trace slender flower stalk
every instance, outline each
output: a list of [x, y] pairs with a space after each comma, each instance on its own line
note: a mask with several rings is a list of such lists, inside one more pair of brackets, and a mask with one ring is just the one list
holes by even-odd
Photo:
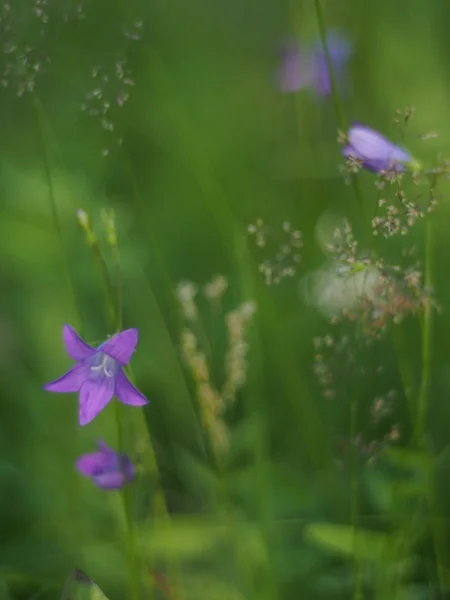
[[48, 128], [45, 111], [37, 95], [33, 93], [33, 104], [35, 109], [37, 120], [39, 138], [42, 146], [42, 153], [49, 194], [49, 200], [53, 223], [55, 229], [57, 234], [63, 259], [63, 265], [66, 277], [68, 289], [72, 298], [75, 313], [79, 321], [76, 326], [81, 326], [79, 303], [76, 293], [76, 287], [69, 266], [69, 262], [61, 222], [59, 215], [53, 182], [48, 145], [46, 142], [46, 136]]
[[[432, 344], [433, 326], [433, 307], [430, 302], [426, 302], [424, 309], [424, 313], [421, 325], [421, 346], [422, 360], [421, 381], [417, 403], [415, 428], [414, 435], [416, 442], [420, 444], [422, 440], [426, 418], [431, 377]], [[425, 289], [432, 289], [433, 285], [433, 239], [431, 215], [428, 215], [425, 228]], [[433, 199], [435, 193], [434, 186], [434, 182], [430, 181], [430, 194]]]
[[330, 53], [327, 41], [326, 28], [322, 9], [320, 0], [314, 0], [317, 22], [322, 46], [328, 70], [330, 87], [336, 114], [338, 119], [339, 125], [342, 130], [345, 130], [347, 124], [342, 104], [338, 90], [336, 77], [332, 57]]
[[[332, 61], [327, 44], [326, 35], [326, 28], [321, 4], [321, 0], [314, 0], [317, 23], [327, 65], [329, 73], [330, 83], [334, 106], [340, 129], [345, 132], [347, 124], [339, 94], [334, 70]], [[352, 469], [352, 479], [351, 490], [352, 494], [350, 518], [353, 526], [354, 536], [354, 573], [355, 579], [353, 591], [353, 600], [358, 600], [362, 597], [361, 582], [361, 567], [358, 556], [356, 545], [358, 526], [358, 484], [356, 468], [356, 463]], [[353, 173], [351, 179], [355, 195], [363, 220], [365, 220], [364, 211], [364, 206], [357, 178]], [[351, 430], [356, 429], [357, 407], [357, 397], [351, 399]]]
[[[335, 72], [332, 59], [329, 50], [326, 37], [326, 27], [321, 4], [321, 0], [314, 0], [315, 12], [321, 41], [328, 70], [332, 97], [339, 127], [344, 132], [347, 128], [347, 121], [339, 94]], [[365, 220], [363, 200], [357, 177], [353, 173], [351, 179], [354, 192], [363, 220]]]

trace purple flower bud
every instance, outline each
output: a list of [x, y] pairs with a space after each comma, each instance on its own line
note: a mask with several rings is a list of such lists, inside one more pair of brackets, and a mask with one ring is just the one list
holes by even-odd
[[76, 467], [81, 474], [91, 478], [100, 488], [107, 490], [122, 488], [125, 484], [132, 481], [135, 475], [135, 469], [129, 457], [125, 454], [120, 454], [111, 449], [102, 440], [98, 440], [98, 451], [94, 453], [81, 455], [76, 463]]
[[[281, 65], [278, 76], [278, 85], [283, 92], [294, 92], [304, 89], [312, 89], [319, 97], [327, 97], [331, 92], [331, 80], [325, 55], [320, 39], [309, 48], [302, 48], [298, 42], [292, 41], [286, 44]], [[351, 45], [345, 37], [337, 32], [331, 30], [327, 35], [327, 46], [330, 56], [334, 72], [338, 81], [344, 79], [344, 71], [351, 54]]]
[[408, 152], [390, 141], [376, 131], [363, 125], [355, 124], [350, 129], [348, 133], [348, 143], [343, 150], [344, 157], [352, 157], [361, 161], [364, 168], [375, 172], [379, 172], [394, 169], [400, 171], [404, 170], [406, 164], [411, 163], [413, 159]]
[[132, 385], [124, 373], [123, 368], [129, 362], [137, 344], [138, 336], [138, 329], [129, 329], [117, 334], [102, 344], [98, 348], [94, 348], [85, 343], [69, 325], [64, 325], [63, 336], [67, 352], [71, 358], [77, 362], [68, 372], [58, 379], [44, 386], [47, 391], [63, 393], [79, 392], [79, 422], [82, 426], [88, 424], [110, 401], [115, 394], [122, 403], [135, 406], [143, 406], [149, 402], [144, 395]]

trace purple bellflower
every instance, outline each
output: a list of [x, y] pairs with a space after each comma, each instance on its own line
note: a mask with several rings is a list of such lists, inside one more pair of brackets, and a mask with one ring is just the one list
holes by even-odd
[[[289, 42], [286, 46], [279, 75], [279, 86], [283, 92], [296, 92], [303, 89], [312, 89], [320, 97], [327, 97], [331, 92], [331, 80], [328, 67], [320, 39], [309, 48], [302, 48], [298, 42], [294, 41]], [[338, 81], [343, 79], [345, 67], [351, 55], [351, 45], [345, 37], [337, 32], [328, 32], [327, 37], [327, 46], [335, 74]]]
[[348, 133], [348, 144], [343, 148], [343, 153], [346, 158], [352, 157], [358, 160], [362, 161], [362, 166], [367, 169], [376, 172], [386, 171], [394, 169], [398, 171], [404, 170], [406, 165], [414, 165], [414, 160], [408, 152], [390, 141], [376, 131], [370, 128], [360, 124], [355, 124], [350, 129]]
[[98, 440], [98, 451], [93, 453], [81, 455], [76, 462], [76, 467], [81, 474], [91, 478], [100, 488], [109, 490], [122, 488], [125, 484], [132, 481], [135, 476], [135, 469], [129, 457], [125, 454], [120, 454], [111, 449], [102, 440]]
[[135, 349], [138, 339], [138, 329], [130, 329], [120, 332], [101, 344], [98, 348], [94, 348], [85, 343], [69, 325], [64, 325], [63, 332], [63, 337], [68, 355], [77, 362], [68, 372], [58, 379], [44, 386], [47, 391], [64, 393], [79, 392], [79, 422], [81, 426], [88, 424], [110, 401], [115, 394], [122, 403], [139, 407], [149, 402], [142, 393], [134, 387], [123, 372], [123, 367], [127, 365]]

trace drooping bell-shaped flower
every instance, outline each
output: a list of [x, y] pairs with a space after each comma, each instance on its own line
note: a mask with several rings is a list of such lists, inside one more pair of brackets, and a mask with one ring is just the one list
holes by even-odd
[[350, 129], [348, 133], [348, 144], [343, 148], [343, 153], [346, 158], [353, 158], [359, 160], [364, 168], [376, 172], [392, 170], [403, 171], [407, 165], [414, 165], [414, 161], [411, 155], [405, 150], [399, 146], [393, 143], [376, 131], [370, 128], [360, 124], [355, 124]]
[[82, 426], [88, 424], [110, 401], [115, 395], [122, 403], [135, 406], [145, 405], [149, 402], [142, 393], [133, 386], [123, 371], [123, 367], [128, 364], [137, 344], [138, 336], [138, 329], [129, 329], [119, 333], [112, 337], [97, 348], [92, 347], [85, 343], [69, 325], [64, 325], [63, 332], [63, 337], [67, 352], [71, 358], [78, 362], [68, 372], [58, 379], [44, 386], [47, 391], [64, 393], [79, 392], [79, 422]]
[[81, 455], [76, 462], [76, 467], [80, 473], [92, 479], [100, 488], [108, 490], [121, 488], [127, 483], [133, 481], [135, 474], [135, 469], [129, 457], [125, 454], [120, 454], [111, 449], [102, 440], [98, 440], [98, 451], [93, 453]]
[[[281, 90], [285, 92], [296, 92], [303, 89], [311, 89], [320, 97], [327, 97], [331, 92], [331, 79], [325, 55], [321, 41], [317, 40], [308, 48], [303, 47], [296, 41], [289, 41], [284, 49], [281, 67], [278, 74], [278, 83]], [[333, 68], [334, 73], [338, 82], [342, 81], [345, 77], [345, 69], [351, 54], [351, 44], [342, 34], [336, 31], [329, 31], [326, 37], [327, 46]]]

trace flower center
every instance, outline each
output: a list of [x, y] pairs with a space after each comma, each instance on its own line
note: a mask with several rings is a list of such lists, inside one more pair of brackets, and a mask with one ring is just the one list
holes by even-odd
[[117, 361], [108, 355], [100, 351], [95, 354], [93, 358], [92, 363], [90, 367], [90, 373], [93, 379], [97, 379], [105, 377], [109, 379], [115, 377], [117, 374], [119, 366]]

